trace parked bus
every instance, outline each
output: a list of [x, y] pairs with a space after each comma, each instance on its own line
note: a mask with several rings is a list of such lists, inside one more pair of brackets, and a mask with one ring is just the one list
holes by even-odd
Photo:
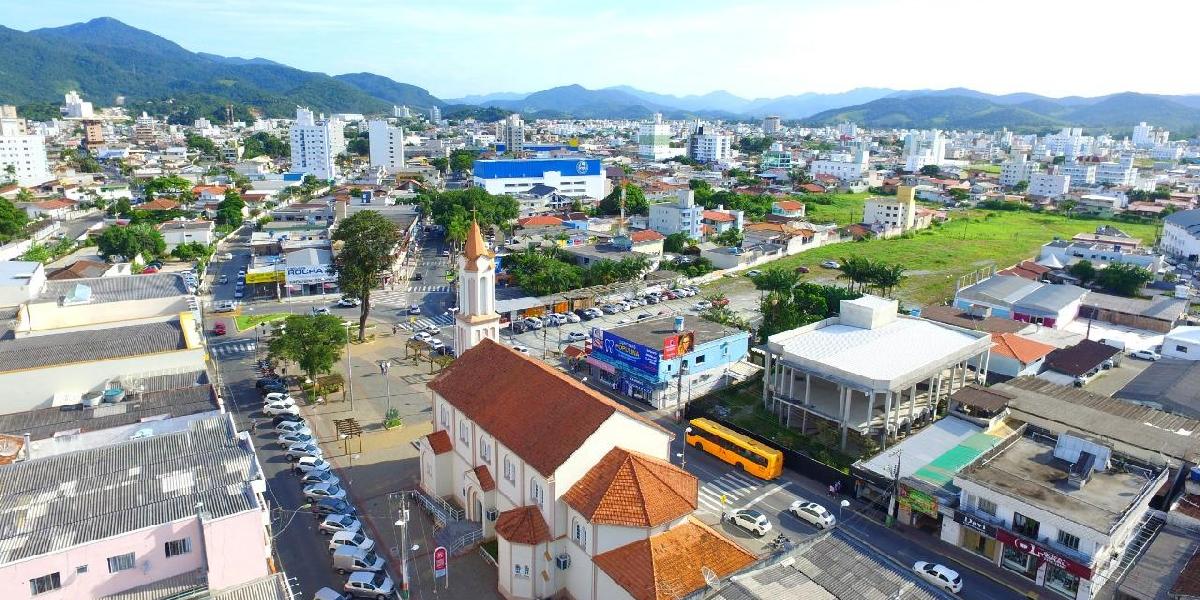
[[689, 421], [691, 432], [685, 435], [685, 443], [708, 453], [748, 473], [765, 480], [772, 480], [782, 473], [783, 457], [780, 451], [758, 442], [749, 437], [733, 431], [709, 419], [699, 418]]

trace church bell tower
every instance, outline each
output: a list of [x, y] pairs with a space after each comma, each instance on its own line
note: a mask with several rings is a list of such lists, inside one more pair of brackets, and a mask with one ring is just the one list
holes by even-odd
[[456, 317], [454, 350], [460, 356], [485, 338], [499, 342], [499, 316], [495, 310], [495, 256], [487, 247], [477, 221], [473, 219], [468, 232], [464, 252], [459, 258], [458, 269], [458, 306], [460, 310]]

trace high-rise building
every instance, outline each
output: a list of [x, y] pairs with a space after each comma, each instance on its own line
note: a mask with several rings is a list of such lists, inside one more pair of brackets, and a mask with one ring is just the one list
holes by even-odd
[[1133, 128], [1132, 139], [1134, 146], [1141, 148], [1150, 148], [1161, 144], [1165, 144], [1169, 139], [1169, 131], [1149, 125], [1145, 122], [1142, 122]]
[[763, 169], [779, 169], [790, 170], [793, 166], [793, 156], [791, 151], [785, 148], [781, 142], [772, 142], [769, 149], [763, 153], [761, 165]]
[[639, 157], [646, 160], [657, 161], [662, 160], [671, 156], [669, 145], [671, 134], [669, 125], [663, 121], [661, 113], [655, 113], [651, 121], [640, 124], [638, 137]]
[[[21, 186], [31, 186], [45, 183], [53, 178], [49, 170], [44, 136], [28, 133], [25, 119], [6, 116], [0, 118], [0, 180], [14, 179]], [[9, 110], [6, 106], [2, 113], [8, 115], [15, 115], [15, 109]]]
[[89, 149], [99, 146], [104, 144], [104, 138], [103, 125], [101, 121], [92, 119], [84, 121], [84, 146]]
[[382, 168], [387, 173], [394, 173], [405, 167], [404, 143], [404, 133], [403, 128], [389, 125], [385, 120], [373, 120], [368, 123], [370, 165], [374, 168]]
[[689, 141], [688, 154], [689, 158], [704, 163], [716, 163], [732, 160], [732, 138], [730, 134], [716, 131], [705, 124], [699, 124]]
[[669, 235], [677, 233], [684, 233], [691, 239], [700, 239], [703, 208], [695, 203], [694, 190], [679, 190], [676, 202], [664, 202], [649, 205], [649, 228], [664, 235]]
[[779, 132], [781, 128], [781, 118], [778, 116], [766, 116], [763, 121], [762, 127], [765, 135], [773, 135]]
[[429, 109], [429, 114], [430, 122], [434, 124], [440, 123], [442, 118], [440, 108], [436, 106], [434, 106]]
[[999, 180], [1000, 184], [1007, 187], [1012, 187], [1023, 181], [1029, 182], [1032, 175], [1040, 170], [1040, 166], [1037, 162], [1029, 161], [1026, 155], [1022, 153], [1016, 155], [1009, 160], [1004, 162], [1001, 167], [1001, 172]]
[[295, 122], [292, 126], [289, 133], [291, 149], [291, 170], [295, 172], [303, 172], [311, 174], [320, 179], [337, 179], [338, 173], [335, 158], [346, 146], [342, 123], [335, 119], [325, 119], [323, 114], [318, 118], [314, 118], [313, 112], [306, 108], [298, 107]]
[[397, 118], [402, 118], [406, 119], [411, 118], [412, 114], [410, 109], [404, 105], [399, 106], [393, 106], [393, 116]]
[[518, 155], [524, 151], [525, 143], [525, 129], [524, 124], [519, 114], [515, 113], [508, 116], [504, 119], [496, 124], [496, 143], [504, 146], [504, 152]]
[[64, 106], [60, 107], [60, 111], [62, 115], [68, 118], [92, 118], [94, 111], [92, 103], [84, 101], [75, 90], [70, 90], [64, 97]]
[[945, 140], [940, 130], [933, 130], [915, 131], [911, 132], [906, 136], [904, 152], [905, 162], [905, 170], [911, 172], [919, 171], [922, 167], [930, 165], [941, 166], [945, 156]]
[[845, 181], [857, 181], [863, 178], [868, 171], [870, 154], [866, 148], [861, 146], [850, 152], [837, 152], [823, 159], [814, 160], [809, 167], [809, 171], [812, 176], [823, 175], [831, 175]]

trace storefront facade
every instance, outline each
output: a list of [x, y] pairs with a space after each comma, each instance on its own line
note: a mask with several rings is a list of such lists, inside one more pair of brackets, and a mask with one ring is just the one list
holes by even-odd
[[284, 270], [285, 293], [286, 297], [332, 294], [338, 291], [336, 270], [332, 262], [332, 253], [326, 250], [304, 249], [287, 254], [284, 265], [278, 266]]
[[981, 516], [956, 509], [953, 513], [953, 522], [943, 526], [943, 539], [1003, 569], [1016, 574], [1065, 598], [1084, 600], [1092, 597], [1091, 580], [1094, 572], [1090, 566], [1045, 545], [996, 524]]

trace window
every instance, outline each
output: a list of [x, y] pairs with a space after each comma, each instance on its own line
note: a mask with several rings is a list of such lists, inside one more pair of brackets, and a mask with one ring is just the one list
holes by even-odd
[[36, 595], [51, 591], [56, 590], [61, 588], [61, 580], [59, 572], [55, 572], [48, 575], [36, 578], [30, 580], [31, 595]]
[[1175, 350], [1181, 353], [1187, 353], [1188, 350], [1186, 346], [1182, 345], [1176, 345]]
[[1027, 537], [1037, 539], [1040, 523], [1033, 519], [1025, 516], [1019, 513], [1014, 513], [1013, 522], [1013, 530]]
[[448, 427], [449, 421], [449, 413], [447, 405], [442, 405], [440, 411], [440, 421], [443, 428]]
[[509, 457], [505, 456], [503, 463], [503, 472], [504, 478], [510, 482], [510, 483], [515, 482], [515, 466]]
[[514, 576], [518, 577], [527, 578], [529, 577], [529, 565], [514, 565]]
[[1058, 544], [1067, 548], [1078, 551], [1080, 542], [1080, 539], [1076, 536], [1060, 530], [1058, 533], [1057, 540]]
[[191, 547], [190, 538], [182, 538], [182, 539], [170, 541], [165, 543], [165, 556], [168, 558], [179, 555], [186, 554], [191, 552]]
[[480, 453], [481, 457], [484, 462], [490, 463], [491, 453], [491, 446], [487, 442], [481, 441], [479, 445]]
[[468, 423], [464, 422], [459, 422], [459, 440], [469, 445], [469, 437], [470, 429]]
[[1079, 586], [1079, 577], [1073, 575], [1062, 569], [1048, 565], [1045, 580], [1045, 586], [1050, 588], [1071, 598], [1076, 598]]
[[530, 495], [533, 502], [540, 508], [543, 506], [543, 490], [539, 483], [535, 479], [530, 479]]
[[695, 358], [695, 364], [700, 364], [704, 363], [706, 358], [705, 355], [700, 355], [696, 357]]
[[134, 553], [123, 554], [107, 558], [109, 573], [115, 573], [126, 570], [131, 569], [135, 566], [135, 557]]
[[586, 525], [576, 518], [572, 520], [572, 539], [581, 546], [586, 545], [587, 533]]
[[978, 498], [977, 505], [977, 509], [981, 512], [990, 515], [995, 516], [998, 508], [995, 503], [985, 498]]

